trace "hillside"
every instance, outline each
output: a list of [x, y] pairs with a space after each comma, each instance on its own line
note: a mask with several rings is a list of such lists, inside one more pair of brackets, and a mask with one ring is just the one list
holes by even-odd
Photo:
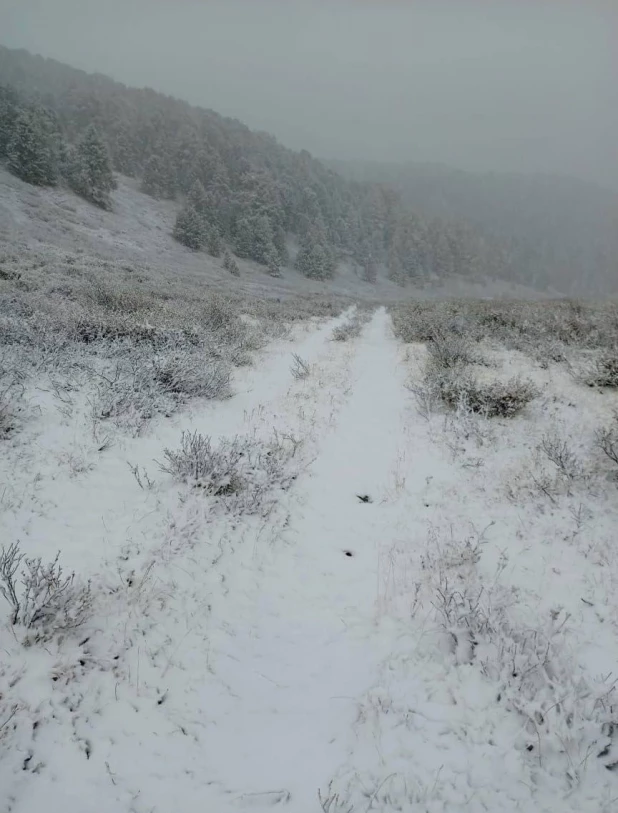
[[[416, 298], [506, 296], [528, 299], [538, 295], [532, 288], [495, 280], [481, 284], [455, 276], [423, 286], [419, 284], [402, 288], [383, 275], [372, 284], [363, 280], [349, 261], [341, 261], [333, 280], [322, 281], [309, 278], [290, 267], [283, 268], [279, 277], [272, 277], [265, 267], [249, 259], [238, 259], [239, 275], [234, 276], [224, 269], [222, 259], [187, 249], [172, 238], [172, 230], [178, 207], [178, 202], [157, 200], [141, 192], [135, 179], [119, 176], [112, 211], [100, 210], [66, 189], [36, 187], [25, 183], [0, 167], [0, 270], [6, 274], [19, 273], [35, 267], [53, 276], [58, 273], [63, 277], [76, 261], [95, 272], [103, 261], [111, 274], [125, 274], [128, 268], [142, 277], [180, 281], [233, 295], [288, 299], [297, 296], [342, 296], [365, 300], [394, 301], [411, 296]], [[43, 281], [40, 276], [33, 284], [40, 285]]]
[[345, 176], [359, 182], [384, 183], [395, 190], [413, 210], [423, 212], [425, 216], [469, 223], [471, 227], [509, 247], [512, 265], [520, 280], [539, 287], [549, 284], [579, 295], [618, 291], [618, 194], [597, 184], [572, 178], [553, 175], [530, 175], [499, 173], [472, 173], [432, 164], [329, 161], [329, 165]]
[[[177, 208], [167, 227], [191, 247], [218, 257], [227, 246], [242, 260], [251, 260], [266, 268], [275, 279], [294, 265], [303, 276], [323, 281], [351, 275], [354, 285], [359, 277], [372, 284], [385, 277], [401, 288], [421, 283], [439, 287], [442, 281], [461, 278], [483, 286], [488, 278], [548, 288], [547, 279], [523, 275], [505, 240], [489, 237], [465, 222], [444, 220], [415, 213], [386, 185], [347, 180], [305, 152], [296, 153], [283, 147], [269, 134], [252, 132], [239, 122], [146, 89], [132, 89], [99, 75], [90, 75], [48, 59], [0, 47], [0, 108], [3, 124], [0, 133], [0, 157], [9, 156], [22, 129], [39, 144], [47, 163], [34, 182], [41, 184], [66, 185], [83, 192], [84, 183], [75, 168], [76, 156], [89, 138], [98, 150], [108, 150], [114, 171], [135, 180], [134, 186], [158, 201], [174, 201]], [[107, 188], [100, 196], [104, 207], [114, 209], [114, 199]], [[552, 281], [556, 290], [566, 290], [561, 278]]]

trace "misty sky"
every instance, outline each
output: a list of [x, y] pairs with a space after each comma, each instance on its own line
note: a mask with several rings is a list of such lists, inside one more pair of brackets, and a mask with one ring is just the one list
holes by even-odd
[[326, 157], [443, 162], [466, 169], [562, 172], [618, 185], [618, 2], [589, 0], [327, 0], [0, 0], [0, 43], [25, 48], [88, 70], [97, 70], [132, 85], [147, 85], [238, 118], [254, 128], [268, 130], [286, 145]]

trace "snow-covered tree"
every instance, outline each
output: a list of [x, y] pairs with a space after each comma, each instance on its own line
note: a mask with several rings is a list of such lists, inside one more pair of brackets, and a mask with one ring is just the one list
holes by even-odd
[[57, 182], [57, 159], [54, 141], [49, 131], [48, 124], [40, 113], [34, 110], [25, 110], [19, 114], [14, 123], [12, 135], [7, 147], [9, 170], [26, 182], [40, 186], [53, 185]]
[[69, 184], [75, 192], [100, 207], [106, 209], [111, 209], [111, 202], [110, 193], [116, 186], [107, 149], [95, 126], [90, 125], [74, 150], [72, 165], [69, 174]]
[[206, 231], [206, 245], [209, 254], [214, 257], [220, 257], [223, 250], [223, 241], [216, 225], [210, 225]]
[[269, 218], [265, 215], [261, 215], [252, 218], [250, 222], [252, 233], [251, 257], [258, 262], [265, 265], [269, 264], [267, 259], [277, 253], [273, 243], [273, 230]]
[[144, 168], [141, 187], [143, 192], [157, 199], [175, 199], [175, 182], [172, 170], [165, 158], [158, 154], [152, 154], [148, 160]]
[[295, 266], [301, 273], [310, 278], [321, 280], [326, 280], [332, 278], [335, 270], [336, 264], [332, 251], [324, 244], [315, 237], [311, 235], [307, 235], [303, 240], [297, 256]]
[[377, 280], [377, 265], [373, 257], [369, 256], [366, 260], [364, 264], [362, 276], [363, 280], [372, 284], [375, 284]]
[[226, 249], [223, 256], [223, 268], [228, 271], [235, 276], [240, 276], [239, 268], [236, 260], [228, 250]]
[[234, 231], [234, 250], [237, 255], [242, 258], [251, 258], [253, 250], [253, 230], [250, 221], [246, 218], [241, 218], [236, 223]]
[[264, 263], [268, 268], [270, 275], [274, 277], [282, 277], [281, 271], [279, 255], [275, 247], [271, 244], [264, 257], [265, 263]]
[[276, 226], [273, 231], [273, 244], [277, 251], [281, 264], [284, 265], [288, 262], [289, 256], [285, 231], [282, 226]]
[[8, 147], [13, 135], [13, 129], [16, 121], [20, 113], [20, 102], [17, 94], [11, 87], [0, 86], [0, 156], [6, 155]]
[[203, 247], [205, 240], [205, 233], [203, 220], [199, 213], [191, 205], [187, 204], [178, 214], [174, 228], [173, 235], [176, 240], [186, 246], [194, 250], [198, 250]]
[[192, 206], [200, 215], [207, 216], [208, 212], [208, 199], [202, 183], [199, 179], [195, 180], [188, 194], [187, 199], [188, 204]]

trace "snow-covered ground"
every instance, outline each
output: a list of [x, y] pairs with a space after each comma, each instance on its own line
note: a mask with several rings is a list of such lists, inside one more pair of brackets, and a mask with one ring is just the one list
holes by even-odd
[[180, 203], [156, 200], [140, 192], [136, 180], [118, 176], [118, 189], [113, 191], [113, 211], [100, 210], [67, 190], [33, 187], [13, 176], [0, 165], [0, 269], [12, 270], [36, 263], [47, 271], [65, 264], [67, 255], [78, 255], [77, 260], [92, 258], [136, 271], [146, 270], [152, 275], [167, 278], [181, 276], [203, 286], [253, 296], [285, 297], [322, 294], [346, 296], [378, 301], [395, 301], [411, 296], [423, 298], [442, 297], [538, 297], [539, 293], [529, 288], [499, 280], [472, 281], [459, 278], [445, 280], [422, 289], [401, 288], [381, 275], [376, 285], [363, 282], [349, 263], [340, 263], [334, 280], [325, 282], [308, 279], [290, 267], [285, 268], [280, 278], [270, 277], [265, 267], [239, 258], [240, 278], [235, 278], [222, 268], [222, 260], [210, 257], [206, 252], [194, 252], [177, 243], [171, 236]]
[[[60, 548], [64, 565], [92, 583], [93, 615], [78, 631], [24, 647], [22, 630], [5, 622], [0, 631], [0, 810], [9, 813], [100, 813], [156, 813], [282, 809], [290, 812], [363, 813], [367, 811], [610, 813], [618, 809], [618, 731], [613, 692], [618, 658], [615, 545], [618, 487], [594, 452], [593, 435], [618, 405], [615, 395], [583, 388], [557, 363], [544, 369], [522, 354], [491, 348], [492, 372], [533, 377], [541, 393], [517, 418], [489, 420], [460, 412], [420, 414], [407, 382], [418, 378], [426, 349], [396, 341], [387, 311], [378, 309], [356, 339], [332, 342], [332, 330], [348, 316], [297, 329], [291, 340], [276, 341], [260, 352], [254, 367], [235, 371], [231, 400], [194, 403], [170, 418], [157, 418], [139, 438], [117, 436], [110, 447], [95, 449], [84, 413], [56, 410], [46, 393], [31, 390], [29, 423], [1, 446], [0, 538], [47, 562]], [[231, 440], [237, 436], [287, 449], [283, 464], [288, 476], [267, 487], [254, 511], [179, 482], [159, 468], [166, 448], [176, 450], [185, 431]], [[576, 477], [559, 482], [537, 447], [548, 432], [564, 437], [581, 464]], [[310, 365], [310, 374], [297, 380], [291, 373], [294, 352]]]

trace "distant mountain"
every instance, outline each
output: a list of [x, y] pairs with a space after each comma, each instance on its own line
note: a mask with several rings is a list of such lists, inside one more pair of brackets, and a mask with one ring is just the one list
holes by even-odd
[[605, 292], [616, 289], [615, 242], [611, 238], [611, 202], [603, 204], [591, 192], [566, 194], [575, 213], [567, 225], [555, 181], [545, 192], [539, 179], [533, 188], [446, 170], [349, 165], [328, 166], [305, 151], [295, 152], [280, 145], [270, 134], [251, 131], [240, 122], [148, 89], [129, 88], [106, 77], [86, 73], [49, 59], [0, 46], [0, 162], [28, 184], [67, 186], [93, 204], [114, 211], [114, 172], [136, 179], [139, 189], [155, 199], [177, 201], [177, 216], [169, 232], [189, 250], [218, 256], [226, 250], [260, 265], [275, 278], [292, 265], [307, 278], [328, 282], [344, 267], [371, 285], [384, 276], [399, 285], [433, 285], [455, 277], [479, 284], [490, 278], [563, 292]]
[[328, 165], [346, 177], [361, 182], [388, 184], [413, 210], [422, 211], [425, 216], [465, 222], [491, 239], [497, 239], [509, 247], [510, 263], [522, 281], [541, 286], [548, 284], [577, 293], [609, 291], [618, 292], [618, 193], [590, 182], [557, 175], [465, 172], [438, 164], [329, 161]]

